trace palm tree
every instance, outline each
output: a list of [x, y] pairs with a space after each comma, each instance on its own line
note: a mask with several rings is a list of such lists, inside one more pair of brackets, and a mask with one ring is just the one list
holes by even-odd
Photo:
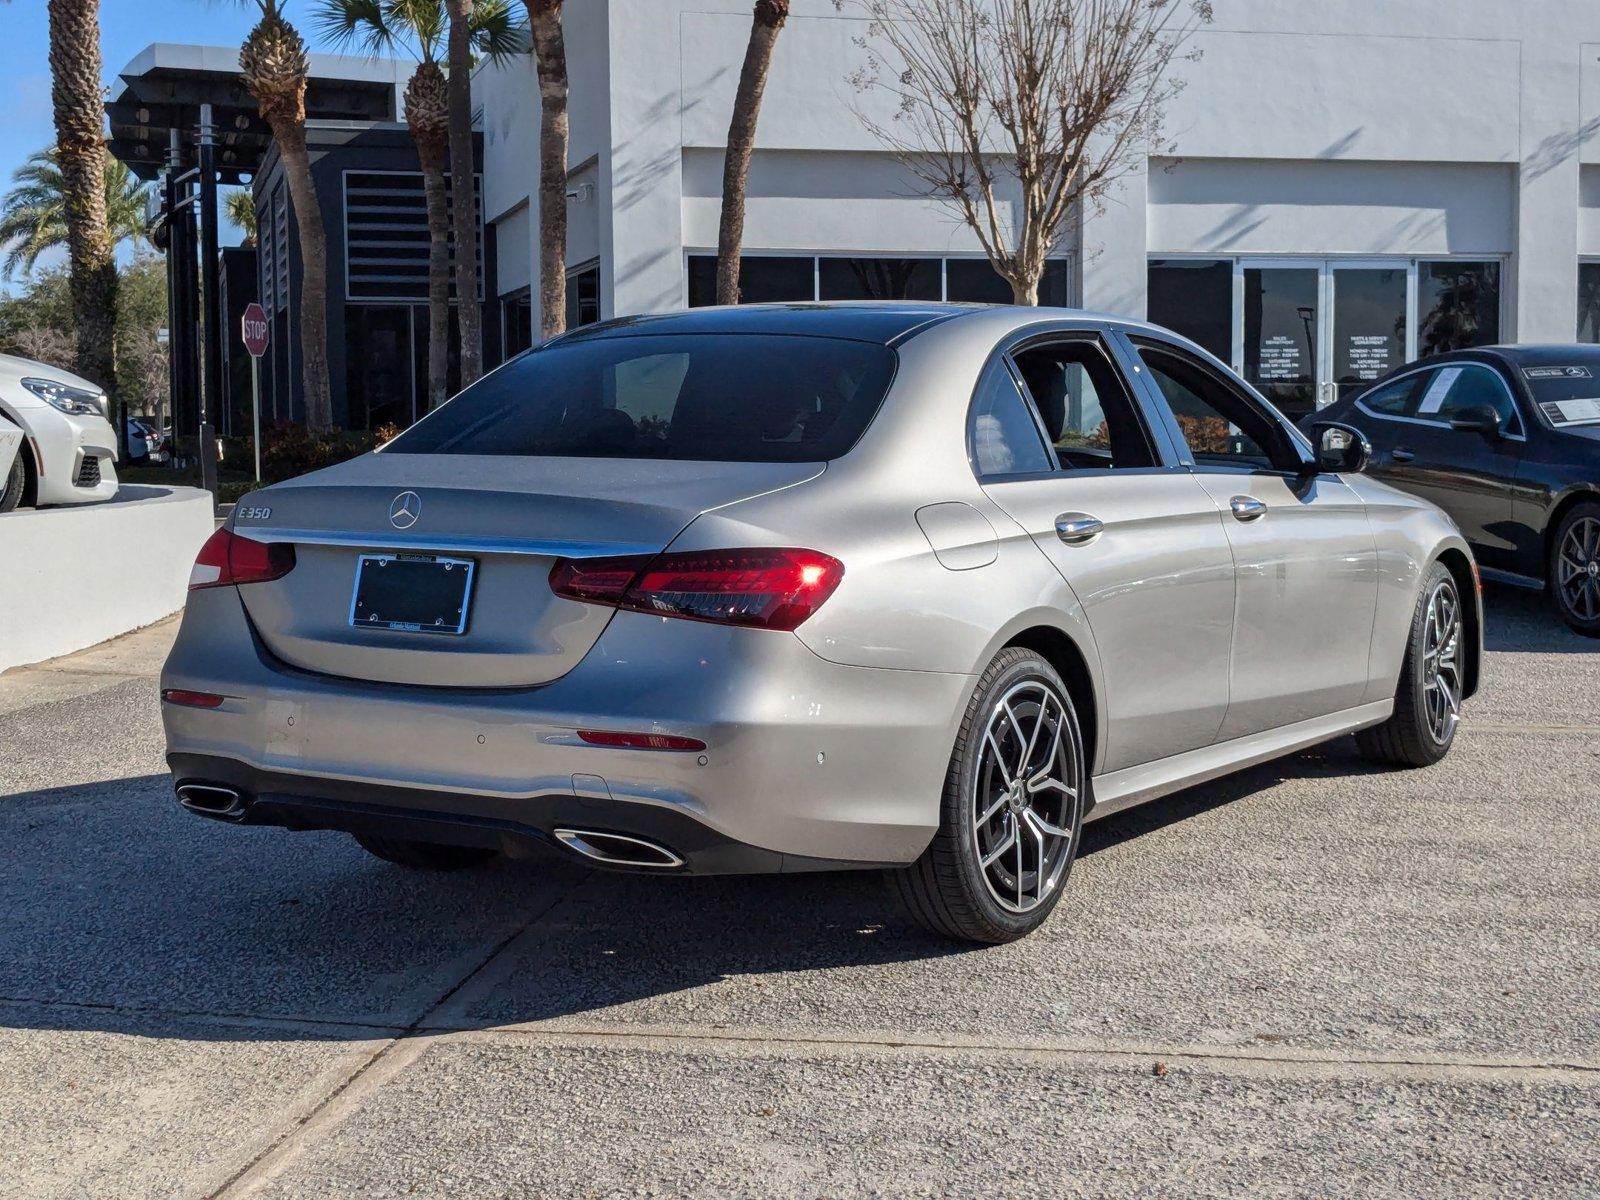
[[[55, 146], [35, 153], [11, 176], [15, 186], [0, 200], [0, 246], [6, 247], [0, 273], [9, 278], [31, 273], [43, 252], [69, 244], [66, 214], [65, 183]], [[145, 206], [149, 188], [134, 177], [124, 163], [107, 156], [103, 173], [103, 194], [111, 247], [130, 241], [137, 242], [145, 238]]]
[[[429, 232], [429, 273], [428, 408], [435, 407], [447, 398], [448, 338], [450, 278], [449, 245], [450, 226], [445, 173], [448, 154], [449, 99], [447, 81], [439, 60], [448, 24], [442, 0], [320, 0], [317, 20], [322, 33], [334, 46], [356, 44], [372, 52], [401, 47], [419, 60], [404, 94], [405, 112], [423, 173]], [[477, 0], [469, 30], [472, 49], [495, 60], [521, 51], [525, 43], [522, 27], [512, 16], [509, 0]]]
[[117, 273], [105, 201], [106, 160], [98, 0], [48, 0], [49, 49], [53, 111], [76, 332], [76, 368], [80, 374], [113, 392], [115, 388], [115, 332]]
[[722, 205], [719, 232], [716, 291], [718, 304], [735, 304], [739, 302], [740, 257], [744, 226], [746, 191], [759, 111], [776, 41], [789, 15], [790, 0], [756, 0], [751, 30], [736, 92], [725, 154]]
[[258, 229], [256, 208], [252, 191], [247, 188], [240, 188], [229, 193], [224, 202], [224, 210], [228, 220], [244, 233], [243, 246], [252, 247], [257, 243]]
[[239, 60], [243, 82], [268, 124], [283, 162], [298, 231], [302, 274], [300, 301], [300, 346], [307, 424], [319, 432], [332, 427], [332, 406], [327, 351], [326, 306], [327, 278], [326, 239], [306, 147], [305, 128], [305, 98], [309, 69], [307, 50], [299, 33], [282, 15], [282, 0], [252, 0], [262, 16], [241, 45]]
[[568, 96], [569, 86], [562, 25], [563, 0], [526, 0], [540, 92], [539, 207], [540, 293], [541, 337], [548, 338], [564, 331], [566, 319], [566, 251], [567, 229], [566, 193], [569, 134]]
[[448, 13], [448, 134], [452, 189], [455, 203], [453, 216], [457, 251], [455, 269], [461, 381], [464, 386], [476, 381], [482, 372], [481, 319], [477, 262], [478, 232], [471, 96], [471, 30], [473, 25], [475, 0], [445, 0]]

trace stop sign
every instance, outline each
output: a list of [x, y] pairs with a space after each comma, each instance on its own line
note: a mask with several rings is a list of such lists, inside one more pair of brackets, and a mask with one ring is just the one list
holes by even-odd
[[265, 354], [268, 347], [269, 324], [263, 309], [258, 303], [252, 302], [244, 310], [241, 320], [241, 332], [244, 346], [252, 356], [259, 358]]

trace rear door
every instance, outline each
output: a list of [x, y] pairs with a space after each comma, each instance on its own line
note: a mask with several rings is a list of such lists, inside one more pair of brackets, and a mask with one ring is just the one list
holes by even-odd
[[971, 423], [972, 458], [987, 494], [1024, 528], [1066, 579], [1084, 608], [1103, 668], [1108, 735], [1100, 769], [1112, 771], [1206, 746], [1214, 740], [1228, 704], [1228, 667], [1234, 608], [1233, 560], [1217, 507], [1188, 471], [1171, 464], [1111, 354], [1102, 331], [1032, 337], [991, 362], [975, 400]]
[[1219, 508], [1236, 567], [1237, 586], [1228, 711], [1218, 739], [1225, 741], [1357, 706], [1366, 692], [1372, 626], [1377, 596], [1377, 553], [1363, 503], [1337, 475], [1304, 472], [1308, 458], [1284, 422], [1223, 371], [1174, 343], [1139, 336], [1128, 341], [1144, 368], [1141, 375], [1177, 436], [1195, 479]]

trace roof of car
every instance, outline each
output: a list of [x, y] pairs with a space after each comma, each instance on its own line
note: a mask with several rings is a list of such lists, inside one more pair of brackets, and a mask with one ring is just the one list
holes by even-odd
[[[1600, 357], [1600, 345], [1576, 343], [1570, 344], [1551, 343], [1547, 344], [1499, 344], [1468, 348], [1473, 351], [1494, 355], [1519, 365], [1559, 365], [1571, 362], [1575, 359], [1590, 361]], [[1465, 353], [1469, 351], [1457, 351], [1453, 353]]]
[[888, 344], [925, 325], [951, 319], [975, 307], [940, 303], [862, 302], [763, 304], [697, 308], [677, 312], [632, 315], [584, 326], [561, 337], [564, 342], [646, 334], [762, 334], [827, 336]]
[[757, 334], [835, 337], [893, 345], [925, 329], [961, 318], [983, 317], [1004, 326], [1019, 328], [1044, 320], [1067, 320], [1113, 324], [1134, 331], [1164, 332], [1146, 323], [1110, 314], [1077, 309], [1021, 307], [1007, 304], [883, 301], [827, 301], [704, 307], [674, 312], [626, 316], [583, 326], [555, 338], [560, 343], [649, 334]]

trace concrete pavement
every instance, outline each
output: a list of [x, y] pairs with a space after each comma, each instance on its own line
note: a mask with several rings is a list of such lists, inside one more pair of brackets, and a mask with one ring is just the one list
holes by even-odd
[[692, 880], [609, 875], [542, 860], [447, 876], [417, 876], [367, 857], [348, 838], [213, 826], [176, 809], [163, 768], [154, 676], [171, 623], [0, 680], [0, 1113], [7, 1113], [0, 1194], [21, 1196], [992, 1195], [1594, 1195], [1600, 1127], [1600, 866], [1600, 645], [1566, 634], [1533, 596], [1494, 590], [1487, 680], [1450, 759], [1428, 772], [1375, 772], [1342, 741], [1092, 825], [1065, 901], [1042, 932], [1009, 948], [957, 949], [906, 929], [871, 875]]

